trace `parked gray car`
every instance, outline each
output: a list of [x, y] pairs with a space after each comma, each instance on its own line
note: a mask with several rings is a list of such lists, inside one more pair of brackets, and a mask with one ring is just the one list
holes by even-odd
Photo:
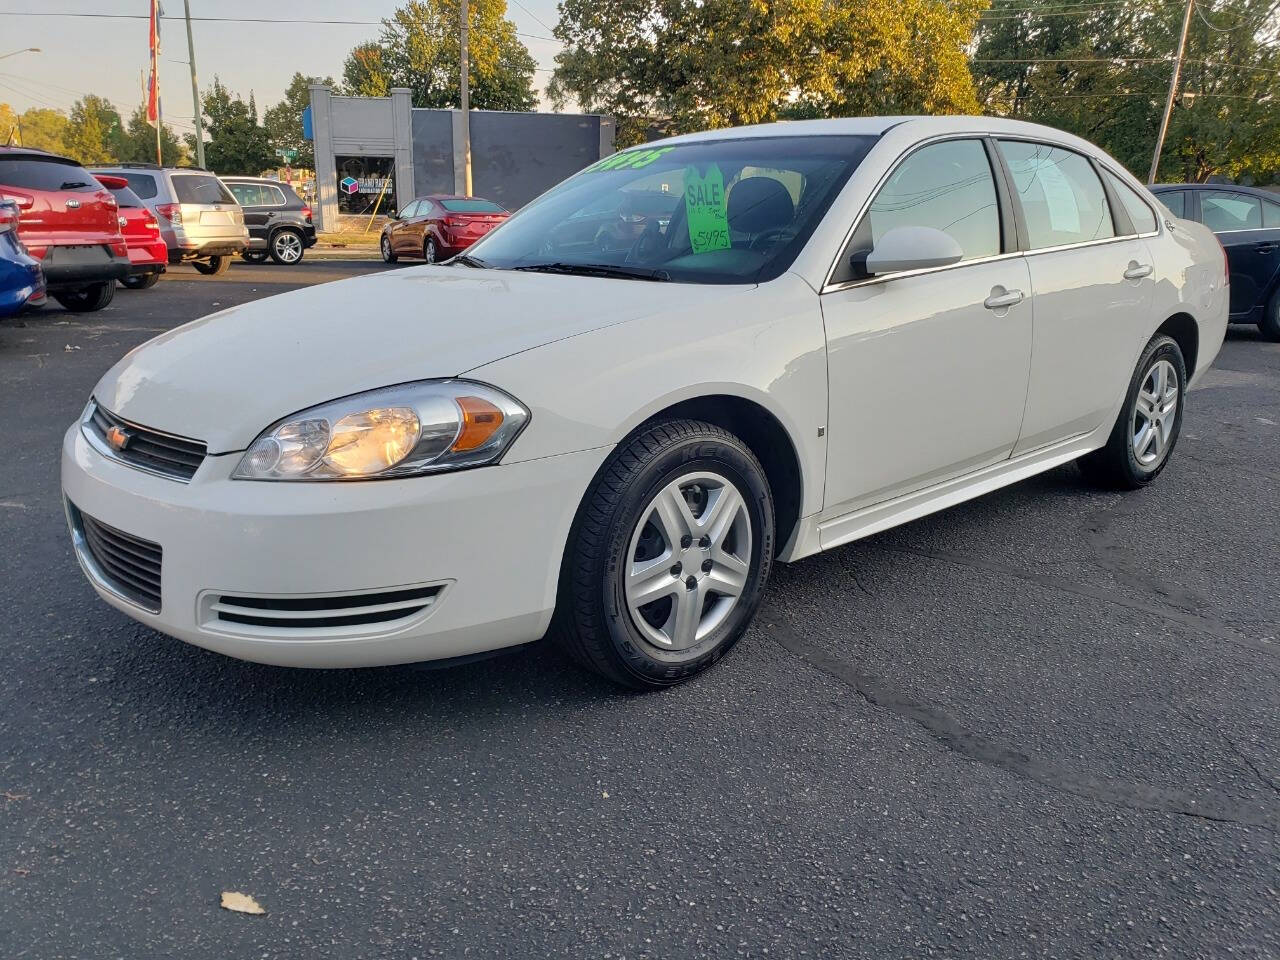
[[123, 164], [113, 167], [97, 168], [91, 172], [124, 177], [133, 191], [156, 216], [167, 247], [171, 265], [190, 260], [199, 272], [207, 274], [221, 273], [228, 269], [232, 258], [248, 247], [249, 236], [242, 210], [234, 197], [216, 175], [198, 168], [163, 168], [153, 164]]

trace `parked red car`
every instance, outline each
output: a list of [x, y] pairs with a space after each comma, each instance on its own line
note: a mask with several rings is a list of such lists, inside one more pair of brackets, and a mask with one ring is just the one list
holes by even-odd
[[118, 205], [118, 221], [127, 246], [130, 263], [129, 276], [120, 282], [128, 289], [146, 289], [154, 285], [166, 269], [168, 260], [168, 250], [155, 215], [132, 190], [124, 177], [95, 173], [95, 178], [111, 192]]
[[391, 263], [403, 256], [419, 257], [432, 264], [458, 254], [511, 215], [504, 208], [491, 201], [473, 197], [431, 195], [413, 200], [392, 217], [382, 231], [380, 246], [384, 261]]
[[110, 192], [74, 160], [30, 148], [0, 147], [0, 198], [10, 199], [20, 208], [18, 234], [31, 255], [42, 262], [49, 294], [69, 311], [86, 312], [105, 308], [114, 296], [116, 281], [129, 277], [129, 261], [127, 247], [118, 222], [117, 203]]

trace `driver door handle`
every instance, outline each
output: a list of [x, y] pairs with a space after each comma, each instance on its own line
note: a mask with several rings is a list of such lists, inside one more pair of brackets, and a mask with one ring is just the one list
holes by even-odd
[[1020, 303], [1024, 298], [1023, 291], [1016, 289], [1012, 289], [1001, 293], [993, 293], [984, 301], [984, 305], [987, 309], [996, 310], [1008, 308]]
[[1125, 270], [1123, 275], [1125, 279], [1132, 280], [1141, 279], [1149, 275], [1153, 272], [1153, 266], [1149, 264], [1140, 264], [1131, 261], [1129, 267]]

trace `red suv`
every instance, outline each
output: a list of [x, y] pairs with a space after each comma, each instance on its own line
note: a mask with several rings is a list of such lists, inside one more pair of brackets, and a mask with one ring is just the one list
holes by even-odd
[[18, 234], [31, 255], [42, 262], [49, 294], [68, 310], [86, 312], [102, 309], [113, 300], [116, 281], [128, 278], [131, 264], [118, 220], [117, 203], [110, 192], [74, 160], [30, 148], [0, 147], [0, 199], [11, 199], [19, 208]]
[[121, 283], [129, 289], [147, 289], [156, 284], [168, 264], [168, 250], [155, 215], [132, 190], [124, 177], [95, 173], [95, 178], [109, 190], [117, 202], [119, 215], [118, 221], [126, 242], [130, 264], [130, 276]]

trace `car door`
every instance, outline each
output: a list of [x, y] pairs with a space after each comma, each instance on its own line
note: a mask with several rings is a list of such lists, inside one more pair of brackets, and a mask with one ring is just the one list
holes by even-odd
[[440, 238], [438, 222], [442, 214], [439, 204], [429, 199], [423, 199], [419, 208], [417, 217], [416, 252], [421, 257], [426, 238], [430, 235], [434, 234], [436, 238], [437, 248], [443, 245]]
[[1154, 290], [1154, 266], [1145, 241], [1138, 236], [1118, 200], [1113, 206], [1095, 163], [1081, 154], [1061, 147], [1028, 140], [999, 139], [997, 144], [1008, 168], [1018, 208], [1035, 302], [1035, 332], [1026, 412], [1015, 455], [1092, 431], [1111, 415], [1126, 390], [1137, 355], [1151, 328], [1150, 312]]
[[[832, 517], [979, 469], [1007, 458], [1017, 439], [1025, 401], [1032, 340], [1032, 305], [1028, 272], [1006, 215], [1007, 192], [992, 163], [993, 151], [980, 137], [948, 139], [920, 146], [903, 156], [869, 202], [820, 300], [828, 339], [829, 397], [828, 454], [825, 516]], [[850, 259], [869, 250], [888, 230], [905, 226], [926, 226], [945, 231], [961, 245], [963, 260], [948, 267], [879, 276], [858, 276]]]
[[1234, 321], [1254, 321], [1266, 304], [1280, 268], [1280, 205], [1251, 194], [1227, 190], [1200, 190], [1200, 221], [1214, 231], [1227, 253], [1230, 279], [1230, 319]]
[[409, 244], [409, 235], [412, 228], [411, 221], [416, 216], [421, 201], [413, 200], [402, 209], [390, 229], [391, 248], [398, 254], [411, 252]]
[[250, 237], [255, 246], [265, 246], [267, 235], [267, 224], [268, 212], [264, 207], [261, 184], [231, 181], [227, 183], [227, 187], [243, 209], [245, 224], [249, 231]]

